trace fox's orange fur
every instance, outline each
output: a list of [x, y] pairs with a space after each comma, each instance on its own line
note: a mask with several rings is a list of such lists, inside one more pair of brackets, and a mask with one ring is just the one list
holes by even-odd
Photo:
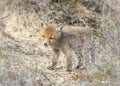
[[60, 29], [59, 30], [55, 24], [51, 24], [47, 25], [48, 26], [42, 28], [40, 32], [40, 36], [41, 40], [42, 41], [44, 46], [46, 47], [50, 46], [53, 49], [54, 53], [53, 52], [52, 66], [48, 67], [50, 69], [54, 69], [56, 67], [58, 58], [59, 57], [59, 53], [62, 52], [65, 54], [67, 61], [67, 70], [70, 71], [72, 70], [72, 58], [73, 58], [71, 54], [71, 51], [69, 50], [74, 50], [78, 57], [79, 62], [76, 68], [82, 67], [80, 66], [84, 63], [82, 63], [82, 58], [85, 57], [86, 59], [87, 55], [86, 57], [87, 48], [86, 46], [89, 41], [91, 34], [91, 30], [88, 28], [83, 27], [85, 28], [83, 28], [75, 26], [74, 27], [70, 26], [68, 26], [62, 29], [64, 30], [62, 32]]
[[47, 45], [52, 45], [56, 40], [57, 39], [58, 39], [60, 35], [58, 37], [58, 34], [56, 28], [57, 28], [55, 24], [50, 24], [46, 27], [45, 27], [40, 31], [41, 39], [44, 44], [44, 45], [49, 46]]

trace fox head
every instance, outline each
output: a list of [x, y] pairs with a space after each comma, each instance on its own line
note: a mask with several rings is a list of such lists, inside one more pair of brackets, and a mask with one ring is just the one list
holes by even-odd
[[45, 47], [54, 45], [56, 42], [61, 36], [62, 31], [57, 29], [57, 26], [54, 24], [51, 24], [47, 25], [47, 26], [42, 28], [40, 31], [40, 39]]

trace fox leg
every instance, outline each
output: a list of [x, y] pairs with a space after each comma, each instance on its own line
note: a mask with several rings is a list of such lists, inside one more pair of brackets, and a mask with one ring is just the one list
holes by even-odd
[[59, 50], [57, 49], [52, 50], [54, 51], [52, 61], [52, 65], [47, 67], [49, 68], [47, 69], [54, 70], [56, 68], [58, 60], [59, 54]]
[[80, 55], [80, 51], [77, 55], [78, 55], [78, 66], [77, 64], [76, 69], [81, 68], [82, 64], [83, 66], [82, 59], [83, 57], [81, 53]]
[[83, 60], [83, 67], [87, 67], [89, 64], [90, 59], [88, 58], [91, 56], [88, 55], [89, 53], [88, 49], [89, 39], [90, 41], [89, 37], [85, 36], [84, 35], [84, 40], [82, 46], [81, 52]]
[[72, 60], [71, 56], [66, 57], [67, 59], [67, 71], [72, 71]]
[[69, 50], [66, 50], [66, 58], [67, 66], [67, 70], [65, 71], [70, 71], [68, 72], [72, 71], [72, 57], [69, 47], [67, 49]]

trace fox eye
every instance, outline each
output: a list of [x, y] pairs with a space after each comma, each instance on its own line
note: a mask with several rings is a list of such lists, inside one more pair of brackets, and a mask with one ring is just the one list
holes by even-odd
[[42, 35], [43, 38], [46, 36]]
[[56, 39], [54, 37], [50, 37], [50, 39]]

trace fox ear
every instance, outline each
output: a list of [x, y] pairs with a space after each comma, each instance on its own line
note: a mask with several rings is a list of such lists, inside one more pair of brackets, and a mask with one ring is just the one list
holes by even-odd
[[62, 33], [63, 32], [59, 30], [58, 32], [57, 30], [57, 38], [60, 38]]
[[57, 32], [60, 36], [62, 32], [63, 31], [59, 30]]
[[66, 24], [62, 24], [58, 26], [58, 31], [61, 31], [62, 33], [62, 30], [65, 25]]
[[41, 25], [41, 27], [46, 27], [48, 25], [44, 22], [42, 22]]

